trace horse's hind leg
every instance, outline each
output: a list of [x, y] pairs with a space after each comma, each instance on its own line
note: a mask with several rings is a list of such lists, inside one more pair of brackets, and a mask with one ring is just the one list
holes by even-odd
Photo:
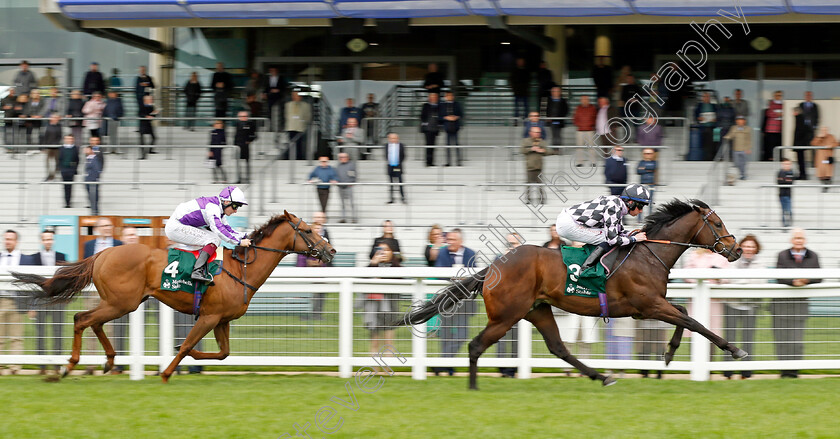
[[81, 350], [83, 333], [86, 328], [92, 327], [104, 349], [110, 365], [112, 368], [115, 353], [111, 344], [102, 330], [102, 326], [104, 323], [117, 318], [125, 314], [125, 313], [107, 304], [107, 302], [102, 301], [97, 307], [91, 310], [77, 313], [74, 317], [74, 337], [71, 355], [67, 366], [65, 366], [61, 372], [62, 377], [66, 377], [73, 369], [79, 361]]
[[220, 350], [218, 353], [207, 353], [198, 351], [194, 349], [191, 350], [186, 354], [197, 360], [207, 359], [220, 360], [226, 359], [230, 352], [229, 336], [230, 322], [226, 322], [218, 325], [214, 328], [214, 334], [216, 341], [219, 346]]
[[564, 361], [573, 366], [586, 376], [593, 380], [600, 380], [605, 387], [615, 383], [615, 379], [610, 376], [606, 376], [587, 366], [569, 352], [560, 338], [560, 334], [549, 304], [545, 303], [540, 303], [524, 317], [535, 326], [542, 335], [549, 350], [553, 354]]
[[487, 326], [469, 343], [469, 359], [470, 363], [469, 370], [470, 373], [469, 384], [469, 390], [477, 390], [477, 361], [480, 355], [507, 333], [507, 332], [520, 318], [498, 321], [494, 321], [488, 322]]
[[[667, 352], [665, 353], [664, 358], [666, 366], [672, 361], [676, 351], [680, 345], [682, 336], [683, 336], [684, 328], [680, 326], [676, 326], [675, 331], [671, 339], [668, 344], [669, 348]], [[673, 306], [683, 314], [688, 315], [686, 308], [681, 305], [672, 304]]]
[[98, 323], [91, 326], [92, 331], [93, 330], [104, 350], [106, 355], [106, 362], [103, 368], [103, 374], [107, 374], [114, 366], [114, 361], [116, 353], [103, 328], [103, 323]]

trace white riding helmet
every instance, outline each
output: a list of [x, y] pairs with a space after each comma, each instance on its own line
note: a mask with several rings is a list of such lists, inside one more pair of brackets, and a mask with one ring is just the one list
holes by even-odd
[[220, 200], [225, 201], [236, 203], [242, 205], [246, 205], [248, 204], [245, 197], [244, 192], [236, 186], [228, 186], [221, 191], [219, 195]]

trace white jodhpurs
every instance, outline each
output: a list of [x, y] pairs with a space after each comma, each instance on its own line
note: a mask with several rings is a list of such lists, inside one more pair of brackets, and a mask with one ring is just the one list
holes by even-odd
[[213, 232], [195, 227], [183, 225], [174, 217], [170, 217], [165, 227], [165, 233], [168, 238], [175, 243], [175, 247], [186, 250], [193, 251], [199, 250], [209, 243], [219, 247], [221, 243], [221, 239]]
[[568, 240], [581, 242], [583, 243], [597, 245], [606, 242], [607, 230], [603, 228], [589, 228], [575, 221], [571, 215], [567, 211], [563, 211], [558, 216], [556, 224], [556, 230], [559, 236]]

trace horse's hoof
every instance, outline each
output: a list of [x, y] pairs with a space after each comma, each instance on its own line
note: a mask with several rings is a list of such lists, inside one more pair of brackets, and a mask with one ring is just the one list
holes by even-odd
[[163, 383], [166, 384], [168, 384], [169, 380], [169, 376], [162, 374], [161, 373], [161, 378]]
[[111, 370], [112, 369], [112, 365], [106, 362], [103, 366], [103, 375], [107, 375]]
[[617, 381], [612, 375], [608, 375], [610, 376], [605, 377], [603, 381], [603, 386], [605, 387], [610, 386], [617, 383]]
[[740, 360], [748, 356], [747, 352], [739, 348], [738, 348], [733, 352], [732, 353], [732, 358]]
[[66, 366], [61, 366], [59, 370], [59, 374], [61, 377], [62, 378], [66, 378], [70, 371]]
[[674, 355], [669, 352], [667, 353], [665, 353], [663, 357], [665, 362], [666, 367], [673, 359]]

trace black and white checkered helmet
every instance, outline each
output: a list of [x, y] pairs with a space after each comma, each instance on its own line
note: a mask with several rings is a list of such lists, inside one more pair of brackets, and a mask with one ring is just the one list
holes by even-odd
[[649, 190], [644, 186], [640, 184], [633, 184], [626, 186], [619, 197], [623, 199], [627, 199], [647, 204], [650, 204], [651, 200], [651, 195]]

